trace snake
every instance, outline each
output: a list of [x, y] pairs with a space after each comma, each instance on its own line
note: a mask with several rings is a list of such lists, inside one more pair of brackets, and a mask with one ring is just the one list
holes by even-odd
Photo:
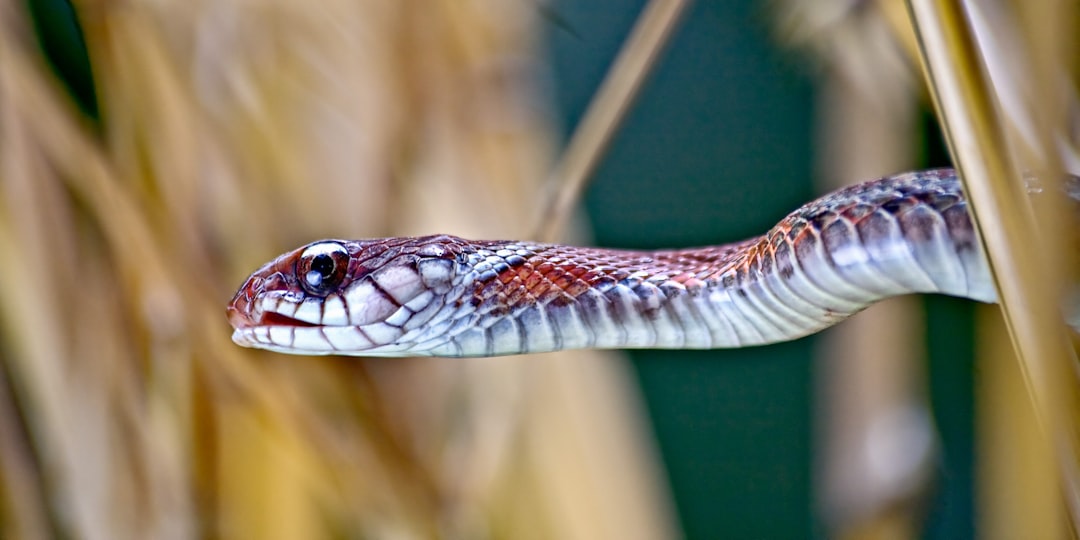
[[[641, 251], [569, 246], [526, 241], [476, 241], [445, 235], [354, 240], [319, 240], [284, 254], [259, 268], [241, 286], [226, 309], [237, 345], [293, 354], [397, 357], [410, 356], [472, 357], [535, 353], [574, 349], [699, 349], [747, 347], [791, 340], [821, 331], [888, 297], [918, 293], [938, 293], [992, 304], [998, 299], [991, 272], [956, 172], [950, 168], [901, 173], [845, 188], [799, 207], [762, 236], [728, 244], [688, 249]], [[1080, 198], [1080, 180], [1071, 176], [1066, 189], [1074, 201]], [[1042, 191], [1028, 182], [1028, 192]]]

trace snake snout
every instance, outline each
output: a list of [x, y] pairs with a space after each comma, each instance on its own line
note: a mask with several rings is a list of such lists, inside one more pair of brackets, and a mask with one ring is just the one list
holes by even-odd
[[226, 308], [226, 315], [231, 325], [237, 329], [258, 325], [253, 315], [254, 300], [263, 289], [264, 279], [257, 274], [250, 276], [237, 291], [233, 298]]
[[226, 309], [226, 314], [231, 326], [236, 329], [249, 327], [255, 324], [253, 320], [249, 317], [243, 308], [237, 307], [235, 298], [234, 300]]

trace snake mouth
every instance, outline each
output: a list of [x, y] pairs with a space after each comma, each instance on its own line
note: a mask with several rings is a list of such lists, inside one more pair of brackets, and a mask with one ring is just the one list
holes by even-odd
[[300, 327], [314, 327], [318, 325], [290, 317], [274, 312], [264, 312], [258, 322], [258, 326], [277, 326]]
[[253, 316], [241, 306], [237, 306], [235, 303], [227, 308], [227, 316], [230, 323], [235, 329], [248, 329], [258, 327], [280, 326], [289, 327], [314, 327], [319, 325], [297, 319], [275, 312], [263, 312]]

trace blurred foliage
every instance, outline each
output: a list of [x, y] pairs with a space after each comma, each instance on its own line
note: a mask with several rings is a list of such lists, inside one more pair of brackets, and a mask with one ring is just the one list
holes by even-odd
[[488, 537], [536, 538], [663, 537], [676, 534], [635, 413], [635, 397], [616, 359], [590, 353], [469, 361], [296, 358], [249, 351], [232, 345], [222, 308], [244, 276], [275, 254], [320, 237], [363, 237], [440, 231], [472, 236], [512, 236], [525, 232], [520, 221], [552, 154], [546, 104], [533, 87], [544, 71], [536, 53], [538, 14], [528, 5], [481, 6], [451, 2], [275, 2], [165, 2], [0, 4], [0, 260], [20, 262], [0, 275], [0, 538], [147, 538]]

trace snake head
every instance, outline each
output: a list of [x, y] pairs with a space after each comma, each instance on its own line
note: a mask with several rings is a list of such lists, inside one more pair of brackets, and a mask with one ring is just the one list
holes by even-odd
[[227, 308], [227, 316], [234, 329], [232, 338], [238, 345], [295, 354], [330, 354], [376, 356], [420, 356], [441, 344], [439, 337], [426, 335], [425, 328], [455, 296], [450, 292], [461, 289], [457, 270], [462, 240], [449, 236], [356, 241], [322, 240], [281, 255], [252, 274], [240, 288]]

